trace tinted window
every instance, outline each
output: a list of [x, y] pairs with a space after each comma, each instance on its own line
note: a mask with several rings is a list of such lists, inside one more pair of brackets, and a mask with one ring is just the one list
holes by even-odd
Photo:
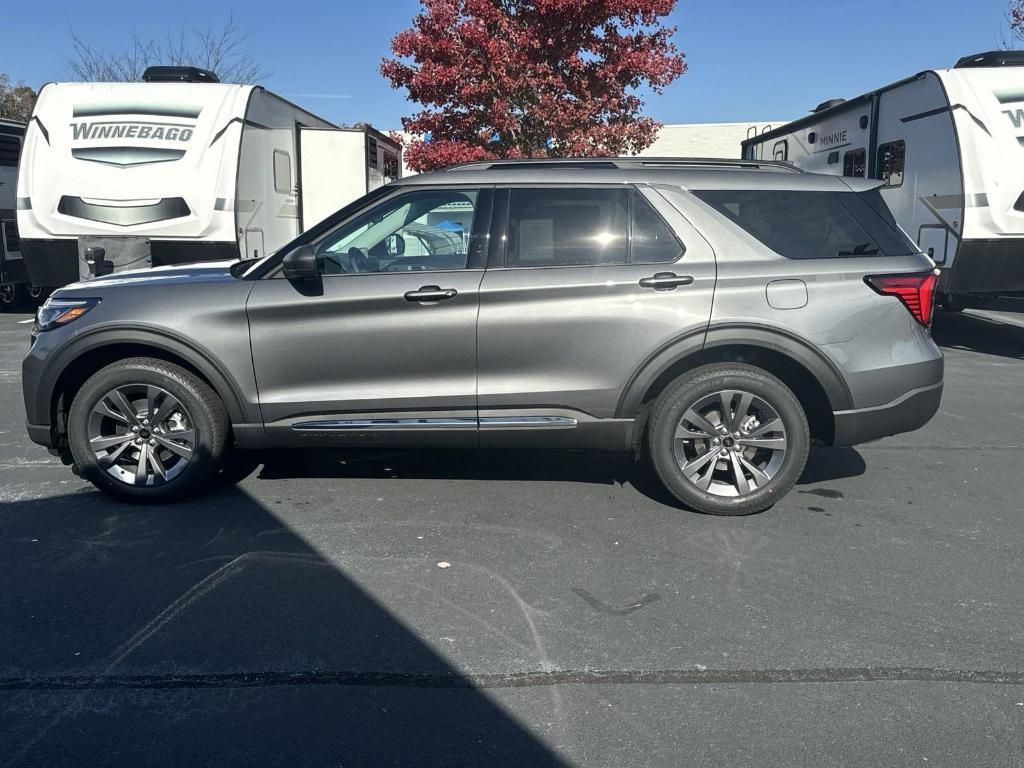
[[0, 134], [0, 166], [5, 167], [17, 167], [21, 144], [21, 141], [19, 137]]
[[479, 194], [477, 190], [421, 190], [399, 195], [380, 204], [330, 233], [315, 246], [323, 274], [446, 270], [466, 268]]
[[708, 203], [773, 250], [788, 258], [805, 259], [854, 256], [903, 255], [918, 252], [916, 246], [899, 230], [876, 189], [866, 193], [840, 193], [805, 191], [764, 190], [694, 191], [696, 196]]
[[904, 178], [906, 147], [904, 140], [880, 145], [878, 149], [878, 178], [886, 182], [886, 187], [892, 188], [901, 186]]
[[634, 263], [664, 263], [676, 261], [684, 252], [684, 248], [668, 225], [641, 193], [634, 191], [631, 233], [632, 238], [630, 260]]
[[621, 264], [626, 262], [627, 240], [627, 207], [628, 193], [626, 189], [584, 189], [511, 189], [510, 194], [506, 265], [511, 266], [555, 266]]
[[862, 149], [847, 151], [844, 157], [844, 166], [843, 175], [849, 177], [858, 177], [862, 178], [866, 176], [866, 150]]
[[277, 192], [285, 194], [290, 194], [292, 190], [291, 169], [290, 155], [283, 151], [274, 149], [273, 156], [274, 187]]

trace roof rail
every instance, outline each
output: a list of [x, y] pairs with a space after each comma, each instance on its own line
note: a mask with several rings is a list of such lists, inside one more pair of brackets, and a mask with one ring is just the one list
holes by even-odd
[[584, 157], [582, 158], [533, 158], [471, 161], [449, 166], [443, 172], [470, 170], [523, 169], [557, 166], [561, 168], [612, 169], [668, 168], [717, 168], [786, 171], [796, 173], [804, 172], [787, 162], [770, 160], [755, 160], [716, 158], [662, 157]]

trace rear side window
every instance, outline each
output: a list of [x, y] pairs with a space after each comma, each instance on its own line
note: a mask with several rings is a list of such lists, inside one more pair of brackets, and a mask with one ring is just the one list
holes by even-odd
[[671, 229], [641, 193], [633, 190], [633, 203], [631, 233], [631, 252], [630, 259], [632, 263], [668, 263], [676, 261], [684, 252], [684, 248]]
[[773, 250], [787, 258], [806, 259], [884, 255], [889, 256], [906, 255], [918, 252], [917, 248], [897, 226], [876, 189], [865, 193], [773, 190], [702, 190], [693, 193]]
[[515, 188], [510, 191], [506, 265], [512, 267], [529, 267], [622, 264], [626, 263], [628, 189], [568, 189], [546, 188], [531, 189]]

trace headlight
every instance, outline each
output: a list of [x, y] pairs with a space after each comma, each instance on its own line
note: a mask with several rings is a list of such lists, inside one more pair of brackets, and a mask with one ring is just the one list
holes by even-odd
[[96, 298], [71, 299], [49, 298], [37, 311], [35, 327], [36, 332], [47, 331], [71, 322], [85, 314], [98, 304], [100, 300]]

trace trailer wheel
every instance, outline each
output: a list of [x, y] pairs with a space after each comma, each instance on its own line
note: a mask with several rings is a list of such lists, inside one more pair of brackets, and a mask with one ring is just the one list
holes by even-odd
[[20, 284], [14, 283], [5, 283], [0, 286], [0, 311], [12, 311], [21, 301], [22, 293]]

